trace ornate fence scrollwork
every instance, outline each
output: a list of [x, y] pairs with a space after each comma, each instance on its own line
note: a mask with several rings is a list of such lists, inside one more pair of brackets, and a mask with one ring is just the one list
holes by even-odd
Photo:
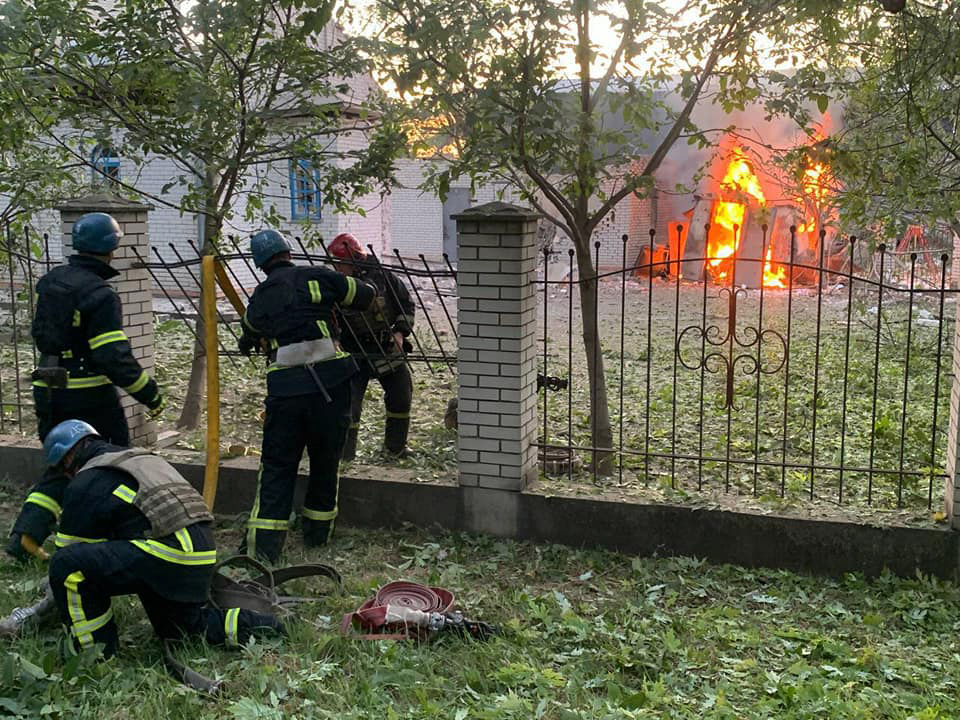
[[[696, 371], [702, 369], [710, 373], [725, 373], [725, 385], [724, 408], [734, 408], [735, 384], [735, 372], [738, 365], [742, 365], [742, 373], [747, 376], [758, 373], [770, 375], [778, 372], [784, 365], [787, 355], [787, 342], [779, 332], [769, 328], [763, 330], [749, 325], [738, 332], [737, 323], [737, 299], [745, 290], [738, 288], [721, 288], [717, 297], [727, 294], [729, 308], [726, 333], [717, 325], [702, 326], [698, 325], [687, 326], [679, 333], [675, 350], [680, 363], [688, 370]], [[780, 351], [779, 362], [764, 365], [760, 350], [765, 343], [775, 343]], [[683, 344], [686, 339], [698, 344], [698, 358], [684, 357]]]

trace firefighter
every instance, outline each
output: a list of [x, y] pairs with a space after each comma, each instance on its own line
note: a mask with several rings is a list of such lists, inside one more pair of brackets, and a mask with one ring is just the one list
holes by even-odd
[[205, 606], [216, 561], [212, 517], [198, 492], [167, 462], [145, 450], [124, 448], [105, 442], [89, 423], [71, 418], [50, 430], [44, 441], [45, 461], [68, 478], [54, 553], [49, 566], [50, 587], [62, 620], [69, 630], [72, 651], [101, 644], [106, 657], [117, 651], [118, 632], [111, 608], [112, 596], [137, 594], [157, 635], [166, 641], [201, 634], [212, 644], [242, 644], [256, 629], [284, 630], [274, 616], [238, 609], [220, 610]]
[[352, 234], [343, 233], [334, 238], [328, 249], [337, 271], [374, 285], [379, 293], [378, 301], [366, 311], [343, 309], [340, 314], [342, 342], [344, 349], [354, 354], [361, 370], [351, 381], [351, 423], [343, 455], [344, 461], [355, 458], [363, 401], [369, 381], [375, 378], [383, 388], [385, 408], [384, 454], [391, 458], [406, 457], [413, 389], [411, 376], [404, 353], [413, 350], [407, 339], [413, 329], [415, 306], [405, 285], [395, 274], [367, 255]]
[[268, 275], [254, 291], [242, 320], [243, 333], [237, 344], [245, 356], [258, 349], [265, 351], [269, 359], [261, 458], [257, 492], [241, 551], [274, 562], [282, 550], [292, 508], [294, 487], [299, 463], [305, 447], [310, 460], [309, 483], [302, 513], [303, 539], [307, 546], [325, 545], [331, 535], [337, 513], [338, 470], [340, 457], [350, 419], [350, 379], [357, 369], [353, 358], [339, 348], [333, 314], [334, 306], [367, 308], [377, 294], [374, 287], [322, 267], [298, 267], [291, 262], [289, 245], [279, 232], [265, 229], [251, 236], [251, 247], [254, 263]]
[[[88, 213], [79, 218], [72, 226], [72, 245], [75, 252], [66, 263], [49, 271], [38, 281], [36, 309], [32, 325], [32, 334], [40, 354], [39, 365], [33, 374], [33, 391], [39, 438], [43, 441], [52, 428], [63, 420], [79, 418], [93, 426], [101, 437], [114, 444], [124, 446], [129, 445], [129, 428], [115, 387], [120, 387], [146, 406], [150, 417], [157, 417], [164, 407], [164, 399], [156, 383], [142, 368], [132, 353], [130, 344], [123, 330], [121, 302], [117, 293], [106, 281], [119, 274], [110, 264], [123, 232], [114, 218], [104, 213]], [[28, 552], [45, 558], [41, 545], [55, 527], [66, 478], [47, 471], [28, 495], [12, 530], [7, 552], [22, 560]]]

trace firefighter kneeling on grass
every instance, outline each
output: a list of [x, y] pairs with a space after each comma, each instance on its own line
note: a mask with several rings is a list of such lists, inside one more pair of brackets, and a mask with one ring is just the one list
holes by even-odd
[[351, 460], [355, 457], [364, 396], [370, 379], [376, 379], [383, 389], [385, 409], [384, 454], [391, 458], [406, 457], [412, 398], [412, 380], [404, 353], [413, 350], [407, 338], [413, 331], [415, 306], [405, 285], [395, 274], [367, 255], [352, 235], [344, 233], [334, 238], [327, 250], [334, 259], [334, 269], [375, 286], [380, 294], [377, 301], [364, 311], [341, 307], [341, 341], [345, 350], [353, 354], [359, 365], [359, 373], [351, 380], [351, 425], [343, 453], [343, 460]]
[[118, 632], [111, 608], [112, 596], [137, 594], [157, 635], [163, 640], [176, 640], [188, 635], [203, 635], [212, 644], [243, 644], [254, 630], [283, 630], [275, 616], [240, 609], [220, 610], [205, 606], [216, 561], [212, 517], [200, 496], [168, 462], [145, 451], [114, 446], [102, 440], [91, 425], [79, 420], [67, 420], [54, 427], [43, 440], [46, 463], [61, 470], [69, 480], [64, 495], [60, 525], [49, 570], [50, 587], [63, 623], [69, 628], [74, 651], [102, 643], [106, 657], [117, 651]]
[[283, 235], [273, 230], [262, 230], [251, 237], [251, 251], [256, 265], [268, 275], [254, 291], [242, 321], [243, 334], [238, 343], [240, 351], [247, 355], [258, 349], [268, 354], [267, 391], [257, 496], [248, 521], [246, 538], [239, 551], [274, 562], [280, 554], [289, 524], [298, 467], [305, 447], [310, 460], [309, 481], [303, 508], [302, 529], [306, 546], [324, 545], [331, 535], [337, 513], [339, 459], [350, 421], [350, 380], [357, 370], [356, 361], [339, 347], [333, 306], [367, 308], [377, 295], [374, 287], [326, 268], [294, 265], [291, 261], [290, 248]]

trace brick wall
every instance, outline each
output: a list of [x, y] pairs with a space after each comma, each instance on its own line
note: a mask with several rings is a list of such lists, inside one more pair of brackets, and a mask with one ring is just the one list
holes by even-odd
[[421, 160], [399, 160], [397, 176], [399, 186], [391, 191], [391, 233], [392, 247], [397, 249], [406, 257], [413, 257], [422, 252], [428, 259], [440, 259], [443, 251], [442, 229], [443, 217], [443, 206], [438, 196], [434, 193], [424, 193], [418, 187], [423, 181], [424, 164]]
[[[599, 257], [599, 265], [602, 270], [610, 270], [624, 267], [622, 238], [625, 233], [628, 237], [626, 260], [626, 267], [632, 267], [636, 260], [641, 246], [649, 242], [648, 230], [656, 219], [656, 198], [639, 198], [631, 194], [622, 199], [604, 218], [595, 229], [592, 235], [591, 243], [600, 242]], [[559, 229], [553, 245], [554, 250], [564, 257], [572, 246], [572, 242], [563, 230]], [[607, 180], [603, 184], [604, 193], [609, 193], [622, 186], [619, 181]], [[595, 197], [591, 202], [591, 208], [599, 208], [601, 201]], [[553, 205], [544, 202], [545, 210], [554, 214]], [[596, 250], [591, 246], [591, 254], [595, 257]]]
[[[945, 511], [951, 519], [952, 525], [955, 529], [960, 529], [960, 468], [957, 461], [960, 456], [960, 303], [957, 303], [957, 321], [953, 338], [952, 369], [953, 380], [950, 397], [950, 414], [947, 443], [947, 478], [945, 482]], [[954, 233], [952, 279], [954, 288], [960, 287], [960, 264], [957, 260], [960, 256], [960, 235]]]
[[[421, 252], [429, 260], [439, 261], [444, 251], [443, 244], [443, 227], [444, 215], [443, 204], [437, 193], [420, 191], [420, 186], [424, 181], [424, 174], [427, 168], [426, 162], [418, 159], [404, 159], [397, 162], [397, 178], [399, 186], [392, 190], [389, 215], [390, 241], [393, 248], [397, 248], [404, 257], [417, 257]], [[495, 201], [518, 202], [518, 194], [504, 183], [490, 183], [476, 188], [470, 196], [470, 207]], [[470, 189], [469, 179], [462, 178], [450, 184], [452, 189]]]
[[458, 399], [458, 460], [460, 485], [485, 489], [520, 491], [536, 476], [536, 316], [537, 302], [534, 281], [536, 272], [536, 214], [515, 206], [494, 202], [467, 210], [456, 216], [458, 231], [458, 327], [459, 340], [458, 363], [459, 386]]
[[[124, 235], [114, 255], [113, 267], [121, 274], [110, 281], [122, 301], [124, 331], [129, 339], [133, 354], [147, 373], [152, 376], [154, 368], [154, 324], [152, 299], [153, 289], [148, 270], [133, 267], [138, 260], [134, 249], [143, 257], [148, 257], [150, 244], [148, 217], [151, 206], [108, 196], [99, 195], [72, 201], [60, 206], [61, 222], [62, 251], [65, 256], [73, 253], [71, 234], [73, 222], [86, 212], [105, 212], [111, 214], [120, 225]], [[121, 402], [128, 420], [132, 445], [150, 445], [156, 441], [157, 433], [156, 425], [148, 419], [144, 407], [124, 392], [120, 391]]]

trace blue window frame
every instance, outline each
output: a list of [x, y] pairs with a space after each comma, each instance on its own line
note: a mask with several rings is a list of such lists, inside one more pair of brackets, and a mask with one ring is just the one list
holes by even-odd
[[321, 210], [320, 175], [319, 171], [309, 160], [298, 160], [290, 164], [291, 219], [321, 219]]
[[92, 181], [94, 185], [98, 185], [106, 183], [117, 182], [121, 179], [120, 166], [120, 157], [111, 145], [98, 144], [94, 149], [91, 156], [92, 172]]

